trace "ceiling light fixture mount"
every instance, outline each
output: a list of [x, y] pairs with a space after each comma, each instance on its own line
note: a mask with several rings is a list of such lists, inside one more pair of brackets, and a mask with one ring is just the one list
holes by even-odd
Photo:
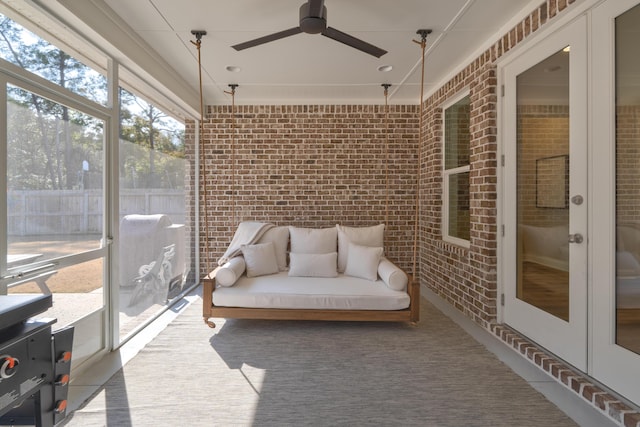
[[231, 95], [235, 95], [236, 88], [240, 86], [237, 84], [228, 84], [228, 85], [231, 90], [229, 91], [223, 91], [226, 93]]
[[416, 41], [414, 40], [417, 44], [423, 43], [425, 42], [428, 35], [432, 33], [432, 30], [430, 29], [420, 29], [416, 31], [416, 35], [417, 34], [421, 36], [421, 42]]
[[205, 35], [208, 33], [204, 30], [191, 30], [191, 34], [193, 34], [196, 38], [197, 41], [199, 41], [203, 38], [201, 37]]

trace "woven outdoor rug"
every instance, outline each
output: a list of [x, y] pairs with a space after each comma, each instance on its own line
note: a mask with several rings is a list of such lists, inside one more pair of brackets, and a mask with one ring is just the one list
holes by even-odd
[[420, 323], [416, 326], [398, 323], [232, 320], [217, 319], [217, 329], [210, 329], [201, 320], [201, 299], [189, 307], [78, 410], [68, 416], [65, 426], [184, 426], [561, 426], [576, 425], [567, 416], [455, 323], [423, 299]]

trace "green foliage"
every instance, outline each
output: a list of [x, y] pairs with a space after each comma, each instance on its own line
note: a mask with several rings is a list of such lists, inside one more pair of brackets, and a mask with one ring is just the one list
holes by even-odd
[[[63, 105], [41, 97], [19, 87], [9, 86], [7, 90], [8, 106], [7, 163], [8, 188], [16, 190], [53, 190], [102, 187], [104, 171], [104, 122]], [[127, 91], [121, 89], [121, 150], [120, 159], [121, 185], [125, 187], [150, 188], [183, 188], [185, 175], [184, 146], [184, 126], [166, 115], [156, 107]], [[0, 54], [2, 58], [59, 86], [99, 103], [105, 104], [107, 82], [104, 76], [52, 45], [29, 32], [8, 18], [0, 15]]]
[[152, 104], [121, 88], [120, 93], [121, 115], [120, 137], [121, 141], [120, 148], [120, 184], [122, 188], [183, 188], [186, 174], [184, 156], [184, 126], [168, 116]]

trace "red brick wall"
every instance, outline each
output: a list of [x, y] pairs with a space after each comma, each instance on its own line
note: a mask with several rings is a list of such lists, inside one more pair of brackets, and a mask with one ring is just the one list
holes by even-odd
[[[245, 220], [266, 221], [281, 225], [292, 225], [308, 227], [331, 227], [338, 223], [353, 226], [367, 226], [385, 222], [388, 193], [389, 218], [385, 239], [386, 255], [408, 271], [412, 260], [417, 158], [417, 106], [389, 106], [388, 143], [385, 128], [385, 106], [323, 105], [299, 106], [236, 106], [234, 142], [231, 106], [208, 106], [203, 133], [207, 168], [203, 178], [207, 197], [199, 202], [207, 209], [205, 225], [205, 214], [201, 212], [201, 273], [212, 267], [227, 247], [239, 222]], [[205, 235], [209, 239], [210, 257], [207, 256]], [[236, 96], [242, 96], [240, 87]], [[387, 193], [387, 170], [389, 189]]]
[[[497, 99], [495, 66], [484, 59], [477, 61], [435, 93], [425, 102], [424, 121], [429, 124], [425, 129], [422, 148], [423, 152], [423, 162], [421, 184], [420, 265], [420, 280], [464, 313], [483, 325], [495, 318], [496, 284], [496, 214], [496, 176], [497, 170], [496, 107]], [[470, 145], [470, 209], [471, 229], [470, 248], [467, 249], [442, 241], [442, 123], [443, 113], [442, 104], [465, 89], [470, 91], [471, 140]]]
[[[547, 0], [464, 69], [425, 100], [423, 113], [424, 127], [421, 143], [422, 157], [420, 184], [420, 199], [419, 266], [419, 276], [422, 284], [426, 285], [473, 320], [485, 327], [496, 321], [497, 307], [497, 240], [498, 236], [497, 211], [497, 103], [498, 99], [496, 65], [498, 59], [575, 1], [569, 0]], [[470, 90], [471, 104], [470, 208], [471, 228], [470, 248], [466, 249], [443, 241], [442, 237], [442, 105], [465, 89]]]

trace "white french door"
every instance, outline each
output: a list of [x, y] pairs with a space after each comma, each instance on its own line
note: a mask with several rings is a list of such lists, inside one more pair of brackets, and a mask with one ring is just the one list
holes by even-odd
[[638, 56], [638, 42], [640, 38], [640, 2], [636, 0], [610, 0], [593, 9], [592, 16], [593, 52], [592, 71], [593, 114], [591, 118], [593, 138], [591, 185], [593, 199], [599, 202], [592, 206], [591, 248], [593, 260], [591, 264], [593, 313], [591, 325], [592, 349], [590, 373], [600, 381], [636, 403], [640, 403], [640, 300], [640, 68]]
[[505, 159], [502, 177], [502, 214], [505, 230], [502, 246], [502, 288], [505, 296], [502, 314], [504, 322], [566, 361], [635, 403], [640, 403], [640, 312], [640, 60], [637, 54], [640, 31], [640, 0], [610, 0], [601, 2], [535, 44], [501, 64], [501, 78], [505, 88], [501, 111], [503, 151]]
[[581, 17], [550, 35], [504, 65], [503, 69], [504, 97], [503, 101], [504, 145], [503, 211], [505, 227], [504, 258], [504, 321], [539, 344], [580, 369], [587, 370], [587, 251], [589, 241], [587, 215], [589, 202], [587, 178], [587, 19]]

